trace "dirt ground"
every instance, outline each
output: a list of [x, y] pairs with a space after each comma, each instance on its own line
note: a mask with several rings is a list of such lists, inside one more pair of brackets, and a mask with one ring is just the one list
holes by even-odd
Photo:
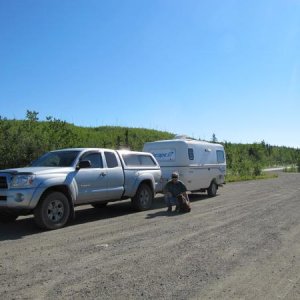
[[167, 214], [162, 197], [155, 198], [155, 207], [151, 210], [139, 213], [133, 212], [128, 201], [109, 204], [107, 208], [98, 210], [86, 205], [76, 210], [76, 219], [65, 228], [54, 231], [41, 231], [35, 227], [31, 216], [19, 218], [15, 223], [0, 226], [0, 299], [300, 299], [300, 174], [292, 174], [280, 173], [278, 178], [274, 179], [228, 184], [219, 189], [217, 197], [209, 198], [203, 194], [191, 194], [192, 211], [187, 214]]

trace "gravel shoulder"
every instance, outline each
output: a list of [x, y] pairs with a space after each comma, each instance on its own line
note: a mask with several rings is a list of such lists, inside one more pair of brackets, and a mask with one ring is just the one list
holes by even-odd
[[137, 213], [133, 212], [129, 202], [110, 203], [107, 208], [101, 210], [86, 206], [76, 209], [76, 219], [67, 227], [54, 231], [43, 232], [35, 228], [32, 217], [22, 217], [12, 224], [0, 225], [0, 299], [210, 299], [300, 299], [300, 174], [280, 173], [278, 178], [265, 180], [226, 184], [224, 188], [220, 188], [216, 197], [210, 198], [203, 194], [191, 194], [192, 213], [178, 215], [166, 213], [162, 197], [157, 197], [153, 210]]

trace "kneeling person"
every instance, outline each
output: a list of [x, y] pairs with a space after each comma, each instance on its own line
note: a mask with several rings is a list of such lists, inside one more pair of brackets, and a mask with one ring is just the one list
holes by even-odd
[[166, 203], [168, 208], [167, 211], [170, 212], [172, 211], [172, 206], [176, 204], [176, 212], [189, 212], [190, 210], [189, 199], [187, 193], [187, 189], [185, 185], [182, 181], [179, 180], [179, 176], [177, 172], [173, 172], [171, 178], [166, 184], [164, 188], [165, 198]]

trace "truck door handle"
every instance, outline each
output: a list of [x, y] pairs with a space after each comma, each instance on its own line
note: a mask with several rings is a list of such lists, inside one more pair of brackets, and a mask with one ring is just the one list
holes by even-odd
[[101, 176], [105, 177], [106, 175], [107, 174], [103, 172], [99, 174], [101, 175], [99, 176]]

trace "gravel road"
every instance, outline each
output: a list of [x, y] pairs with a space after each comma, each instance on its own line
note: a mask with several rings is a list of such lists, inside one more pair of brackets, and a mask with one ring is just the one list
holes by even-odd
[[191, 194], [192, 213], [178, 215], [166, 213], [162, 197], [156, 197], [154, 210], [137, 213], [132, 212], [129, 202], [110, 203], [106, 209], [98, 210], [86, 205], [76, 210], [76, 219], [69, 226], [59, 230], [43, 232], [35, 228], [32, 216], [19, 218], [15, 223], [0, 226], [0, 299], [300, 299], [300, 174], [280, 173], [278, 178], [273, 179], [229, 184], [219, 189], [217, 197], [209, 198], [203, 194]]

